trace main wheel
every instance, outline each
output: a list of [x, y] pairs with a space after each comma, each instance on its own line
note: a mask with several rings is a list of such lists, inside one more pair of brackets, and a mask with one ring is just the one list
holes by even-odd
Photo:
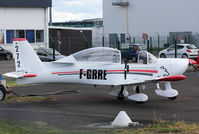
[[125, 98], [123, 92], [121, 95], [120, 93], [117, 97], [118, 100], [124, 100]]
[[0, 101], [4, 100], [5, 98], [5, 93], [6, 95], [5, 88], [1, 86], [0, 86]]
[[12, 59], [12, 55], [10, 54], [6, 54], [5, 59], [9, 61], [10, 60]]
[[118, 100], [124, 100], [125, 98], [123, 91], [124, 91], [124, 86], [122, 84], [121, 89], [121, 91], [119, 93], [117, 97]]
[[161, 54], [160, 57], [161, 58], [166, 58], [166, 55], [165, 54]]

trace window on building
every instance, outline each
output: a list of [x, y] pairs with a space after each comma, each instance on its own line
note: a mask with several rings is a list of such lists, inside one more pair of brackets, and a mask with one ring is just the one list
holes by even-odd
[[36, 30], [36, 42], [44, 42], [44, 30]]
[[25, 38], [25, 30], [16, 30], [16, 38]]
[[6, 30], [6, 42], [8, 43], [12, 43], [15, 36], [14, 35], [14, 30]]
[[4, 30], [0, 30], [0, 43], [4, 43]]
[[121, 43], [125, 43], [125, 34], [123, 33], [121, 34], [120, 35]]
[[29, 43], [35, 43], [35, 31], [33, 30], [26, 30], [26, 39], [27, 39]]

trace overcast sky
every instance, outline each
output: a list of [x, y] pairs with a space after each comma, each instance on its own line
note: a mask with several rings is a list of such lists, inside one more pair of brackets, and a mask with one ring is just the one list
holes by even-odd
[[52, 7], [53, 15], [53, 22], [62, 22], [74, 20], [81, 20], [93, 18], [102, 18], [102, 0], [52, 0], [53, 2], [53, 9]]

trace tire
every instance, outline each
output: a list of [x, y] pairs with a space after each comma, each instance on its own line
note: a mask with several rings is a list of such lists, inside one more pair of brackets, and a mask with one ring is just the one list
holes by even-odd
[[138, 104], [144, 104], [146, 102], [141, 102], [135, 101], [137, 105]]
[[6, 54], [5, 59], [9, 61], [10, 60], [12, 59], [12, 55], [10, 54]]
[[187, 54], [183, 54], [182, 57], [183, 58], [188, 59], [188, 55]]
[[174, 100], [178, 97], [176, 96], [174, 97], [168, 97], [169, 100]]
[[166, 55], [165, 54], [161, 54], [160, 57], [161, 58], [166, 58]]
[[0, 101], [3, 101], [5, 98], [5, 93], [6, 95], [5, 88], [1, 86], [0, 86]]
[[117, 97], [118, 100], [124, 100], [125, 98], [123, 92], [121, 95], [120, 93]]

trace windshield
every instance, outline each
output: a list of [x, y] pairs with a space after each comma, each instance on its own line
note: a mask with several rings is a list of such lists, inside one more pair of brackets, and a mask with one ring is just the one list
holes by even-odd
[[187, 49], [197, 49], [197, 47], [193, 44], [191, 44], [187, 46]]
[[145, 51], [141, 51], [138, 56], [138, 63], [143, 64], [149, 64], [147, 63], [152, 64], [157, 63], [157, 58], [151, 54]]
[[121, 56], [120, 51], [116, 50], [117, 49], [107, 48], [89, 48], [91, 49], [87, 49], [74, 54], [73, 55], [74, 58], [78, 61], [83, 61], [100, 62], [105, 62], [116, 63], [120, 63], [121, 61]]

